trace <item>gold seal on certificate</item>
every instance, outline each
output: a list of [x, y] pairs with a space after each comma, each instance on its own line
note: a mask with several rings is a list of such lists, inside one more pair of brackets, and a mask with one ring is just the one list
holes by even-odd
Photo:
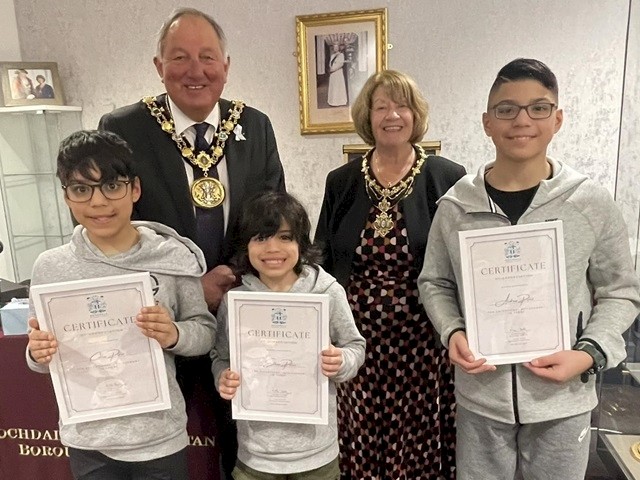
[[142, 307], [155, 305], [148, 272], [124, 275], [33, 286], [31, 292], [36, 314], [42, 329], [53, 333], [58, 343], [58, 352], [52, 359], [50, 370], [62, 424], [70, 424], [117, 417], [171, 408], [163, 353], [159, 344], [141, 333], [135, 322], [136, 316]]
[[228, 295], [230, 362], [232, 370], [240, 373], [241, 385], [232, 402], [232, 414], [235, 419], [293, 423], [328, 424], [328, 378], [322, 374], [320, 365], [321, 351], [330, 345], [328, 311], [329, 295], [231, 291]]
[[535, 358], [564, 350], [570, 349], [567, 292], [562, 221], [551, 221], [542, 223], [466, 231], [459, 233], [465, 320], [467, 337], [470, 349], [477, 358], [485, 358], [493, 365], [527, 362]]

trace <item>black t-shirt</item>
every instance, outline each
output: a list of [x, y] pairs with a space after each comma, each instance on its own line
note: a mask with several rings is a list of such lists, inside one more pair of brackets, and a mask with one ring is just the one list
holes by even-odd
[[487, 192], [491, 199], [502, 209], [513, 225], [517, 224], [519, 219], [529, 206], [537, 191], [539, 184], [533, 187], [525, 190], [509, 192], [498, 190], [485, 182]]

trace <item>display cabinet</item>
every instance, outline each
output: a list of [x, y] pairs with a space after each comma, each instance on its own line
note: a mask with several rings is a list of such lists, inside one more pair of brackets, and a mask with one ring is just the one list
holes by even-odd
[[0, 179], [3, 220], [5, 233], [1, 239], [4, 245], [3, 256], [11, 256], [3, 276], [17, 283], [29, 279], [34, 261], [41, 252], [66, 242], [72, 233], [73, 225], [69, 211], [64, 202], [56, 175], [56, 157], [60, 140], [74, 131], [81, 129], [81, 108], [68, 106], [26, 106], [0, 108]]

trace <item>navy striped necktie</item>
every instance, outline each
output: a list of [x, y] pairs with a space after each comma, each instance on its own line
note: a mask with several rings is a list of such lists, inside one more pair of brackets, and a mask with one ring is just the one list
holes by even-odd
[[[202, 250], [205, 256], [207, 264], [207, 270], [211, 269], [217, 265], [221, 255], [222, 245], [224, 237], [224, 217], [222, 204], [216, 207], [208, 209], [196, 206], [197, 238], [196, 243]], [[210, 143], [206, 141], [205, 135], [210, 125], [205, 122], [194, 124], [196, 135], [194, 144], [196, 152], [205, 151], [210, 148]], [[219, 179], [217, 165], [213, 165], [208, 171], [208, 176], [212, 178]], [[200, 167], [194, 166], [194, 180], [203, 177], [203, 172]]]

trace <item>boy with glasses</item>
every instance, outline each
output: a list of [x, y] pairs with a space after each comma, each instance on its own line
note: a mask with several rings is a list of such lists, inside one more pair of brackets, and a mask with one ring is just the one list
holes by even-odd
[[[419, 280], [421, 296], [429, 317], [449, 350], [450, 361], [456, 366], [457, 430], [456, 462], [459, 479], [514, 479], [517, 468], [525, 479], [584, 479], [589, 454], [590, 413], [597, 403], [594, 372], [618, 365], [626, 356], [623, 334], [640, 310], [639, 284], [631, 260], [626, 227], [621, 215], [607, 191], [563, 162], [547, 157], [547, 147], [563, 121], [563, 113], [558, 107], [558, 88], [555, 76], [541, 61], [518, 58], [501, 69], [490, 91], [487, 111], [483, 115], [483, 128], [496, 146], [495, 161], [481, 168], [478, 174], [465, 176], [441, 200], [430, 231], [424, 265]], [[467, 341], [460, 288], [462, 281], [458, 232], [469, 230], [544, 222], [553, 219], [563, 223], [571, 343], [574, 348], [538, 358], [527, 363], [495, 366], [473, 356]]]
[[[57, 174], [62, 183], [66, 202], [78, 224], [68, 244], [47, 251], [38, 256], [33, 269], [31, 285], [110, 276], [135, 272], [150, 272], [156, 306], [143, 308], [135, 320], [142, 334], [157, 341], [163, 349], [168, 378], [171, 409], [102, 420], [60, 426], [61, 442], [68, 447], [71, 469], [76, 479], [116, 480], [124, 478], [135, 480], [159, 479], [186, 480], [188, 476], [186, 449], [188, 441], [184, 400], [175, 377], [175, 355], [192, 356], [208, 353], [215, 341], [215, 320], [208, 310], [203, 294], [200, 278], [206, 270], [204, 257], [201, 251], [191, 240], [178, 236], [174, 230], [155, 222], [130, 222], [133, 206], [141, 194], [140, 182], [134, 171], [133, 155], [128, 145], [118, 135], [104, 131], [79, 131], [63, 140], [59, 149]], [[40, 331], [37, 318], [29, 318], [30, 330], [27, 351], [28, 366], [35, 371], [48, 374], [50, 361], [57, 351], [57, 341], [50, 332]]]

